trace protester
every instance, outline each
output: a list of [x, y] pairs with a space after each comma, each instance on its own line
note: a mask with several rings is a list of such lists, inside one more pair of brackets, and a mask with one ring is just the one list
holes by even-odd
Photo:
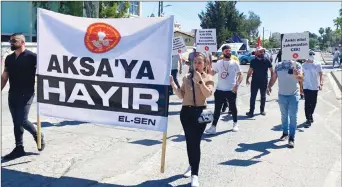
[[304, 82], [303, 86], [304, 90], [305, 100], [305, 107], [306, 123], [305, 128], [309, 128], [314, 121], [313, 118], [313, 114], [316, 106], [317, 100], [318, 90], [322, 90], [323, 84], [323, 72], [321, 64], [314, 61], [314, 59], [312, 55], [310, 55], [308, 60], [303, 64]]
[[335, 61], [338, 65], [339, 62], [339, 59], [340, 53], [336, 47], [335, 50], [333, 57], [333, 69], [335, 66]]
[[183, 78], [182, 85], [179, 89], [171, 76], [171, 85], [174, 91], [179, 98], [183, 100], [183, 105], [180, 114], [180, 119], [185, 133], [185, 137], [187, 146], [187, 151], [190, 166], [183, 176], [190, 177], [191, 174], [191, 186], [195, 187], [199, 186], [198, 178], [198, 174], [200, 159], [200, 146], [201, 138], [206, 127], [207, 123], [199, 123], [198, 119], [204, 108], [205, 109], [207, 104], [206, 99], [212, 95], [212, 91], [214, 86], [214, 83], [210, 74], [206, 74], [204, 70], [205, 66], [207, 60], [205, 55], [201, 53], [197, 53], [197, 55], [194, 60], [194, 72], [188, 74]]
[[253, 59], [250, 64], [250, 68], [249, 68], [246, 81], [246, 85], [250, 85], [249, 79], [252, 74], [251, 92], [250, 101], [250, 110], [245, 114], [249, 117], [254, 117], [255, 102], [258, 91], [259, 89], [260, 91], [260, 97], [261, 95], [260, 104], [260, 114], [262, 115], [266, 115], [265, 111], [266, 95], [267, 86], [268, 80], [268, 69], [271, 73], [271, 78], [273, 74], [272, 62], [269, 59], [265, 58], [265, 49], [261, 47], [260, 47], [256, 49], [256, 58]]
[[[172, 55], [172, 67], [171, 74], [174, 80], [174, 81], [178, 88], [180, 88], [180, 87], [177, 77], [178, 71], [180, 75], [181, 73], [182, 75], [182, 61], [180, 55], [176, 54], [178, 55]], [[173, 95], [173, 91], [171, 88], [170, 93], [172, 95]]]
[[193, 69], [193, 64], [196, 54], [196, 48], [195, 45], [193, 48], [193, 52], [189, 53], [187, 64], [189, 67], [189, 72], [187, 73], [190, 73]]
[[[10, 36], [10, 40], [11, 48], [14, 52], [6, 57], [5, 62], [5, 68], [2, 74], [1, 78], [1, 89], [2, 91], [9, 79], [10, 87], [9, 91], [8, 100], [9, 108], [11, 113], [14, 127], [15, 142], [16, 146], [13, 151], [4, 157], [4, 159], [14, 159], [25, 155], [23, 143], [23, 137], [24, 129], [28, 131], [34, 138], [37, 143], [37, 130], [29, 120], [28, 122], [28, 115], [34, 96], [35, 89], [34, 87], [35, 83], [35, 79], [37, 60], [36, 54], [26, 49], [25, 48], [25, 39], [24, 34], [16, 33]], [[41, 149], [38, 150], [41, 151], [45, 148], [44, 140], [42, 136]]]
[[278, 59], [278, 63], [279, 62], [283, 61], [281, 59], [282, 53], [281, 48], [278, 52], [278, 53], [275, 59], [275, 61], [276, 63]]
[[229, 104], [229, 108], [232, 112], [233, 120], [233, 131], [237, 132], [239, 130], [237, 120], [237, 109], [236, 105], [237, 91], [240, 84], [242, 80], [242, 74], [240, 66], [237, 61], [231, 59], [231, 50], [230, 46], [226, 45], [222, 48], [224, 59], [218, 61], [213, 67], [212, 71], [212, 75], [218, 74], [218, 81], [216, 90], [214, 94], [215, 100], [215, 105], [214, 118], [212, 124], [210, 128], [206, 130], [206, 133], [211, 134], [216, 134], [216, 129], [217, 123], [221, 112], [222, 106], [227, 99]]
[[285, 141], [288, 137], [289, 141], [289, 147], [292, 148], [294, 147], [295, 135], [297, 127], [297, 122], [299, 99], [299, 85], [298, 81], [303, 81], [302, 68], [301, 64], [297, 62], [293, 61], [283, 61], [276, 65], [274, 73], [269, 83], [267, 93], [270, 94], [272, 90], [271, 89], [279, 77], [279, 81], [278, 83], [279, 87], [278, 98], [278, 102], [280, 107], [283, 132], [283, 134], [279, 140]]
[[340, 52], [340, 63], [339, 68], [341, 68], [342, 64], [342, 52]]

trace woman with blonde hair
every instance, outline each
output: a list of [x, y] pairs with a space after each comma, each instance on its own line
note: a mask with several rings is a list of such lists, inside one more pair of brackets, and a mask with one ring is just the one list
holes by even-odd
[[188, 158], [190, 166], [184, 175], [186, 177], [191, 177], [191, 187], [199, 187], [198, 177], [198, 173], [200, 160], [200, 146], [201, 138], [203, 134], [206, 127], [207, 123], [210, 123], [212, 119], [212, 115], [210, 116], [211, 120], [200, 118], [211, 112], [206, 109], [207, 104], [206, 99], [212, 95], [214, 84], [213, 80], [211, 75], [205, 72], [205, 64], [208, 64], [207, 59], [205, 55], [201, 53], [196, 53], [193, 70], [183, 77], [182, 84], [180, 88], [178, 88], [173, 79], [171, 75], [170, 79], [171, 85], [174, 91], [179, 98], [183, 100], [182, 108], [180, 114], [180, 118], [185, 134], [187, 149]]

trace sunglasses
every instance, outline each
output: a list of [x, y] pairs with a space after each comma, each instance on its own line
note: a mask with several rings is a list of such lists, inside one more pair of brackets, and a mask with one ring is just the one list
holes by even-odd
[[19, 41], [20, 40], [13, 39], [8, 41], [10, 42], [9, 43], [13, 44]]

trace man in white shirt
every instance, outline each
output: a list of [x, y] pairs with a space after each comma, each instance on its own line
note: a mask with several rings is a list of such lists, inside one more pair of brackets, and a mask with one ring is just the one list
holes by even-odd
[[232, 111], [233, 122], [233, 131], [236, 132], [238, 131], [237, 116], [237, 109], [236, 105], [237, 91], [239, 86], [242, 81], [242, 74], [240, 66], [238, 61], [231, 59], [231, 47], [227, 45], [222, 48], [224, 59], [220, 60], [213, 65], [213, 69], [211, 71], [212, 75], [218, 74], [218, 81], [215, 93], [214, 92], [215, 101], [215, 105], [214, 118], [212, 124], [210, 128], [206, 130], [206, 133], [211, 134], [216, 134], [216, 128], [218, 120], [219, 119], [223, 103], [226, 102], [226, 98], [228, 101], [230, 110]]
[[336, 61], [338, 65], [339, 62], [339, 59], [340, 53], [336, 47], [335, 50], [333, 58], [333, 69], [335, 65], [335, 63]]
[[318, 90], [321, 90], [323, 85], [323, 72], [321, 64], [314, 61], [314, 56], [310, 55], [308, 60], [303, 64], [304, 81], [303, 85], [305, 100], [305, 107], [306, 123], [305, 128], [309, 128], [314, 121], [313, 118], [313, 114], [316, 106]]
[[[179, 89], [180, 87], [177, 77], [178, 71], [179, 69], [179, 74], [183, 73], [182, 72], [182, 67], [180, 55], [176, 54], [178, 55], [172, 55], [172, 61], [171, 74], [175, 83]], [[173, 95], [173, 91], [171, 88], [170, 94]]]

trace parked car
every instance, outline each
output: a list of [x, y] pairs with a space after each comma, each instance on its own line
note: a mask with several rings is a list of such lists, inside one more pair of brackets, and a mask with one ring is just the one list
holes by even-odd
[[241, 65], [245, 65], [251, 62], [251, 59], [252, 61], [255, 57], [255, 55], [250, 52], [248, 53], [247, 53], [244, 55], [239, 56], [239, 60]]

